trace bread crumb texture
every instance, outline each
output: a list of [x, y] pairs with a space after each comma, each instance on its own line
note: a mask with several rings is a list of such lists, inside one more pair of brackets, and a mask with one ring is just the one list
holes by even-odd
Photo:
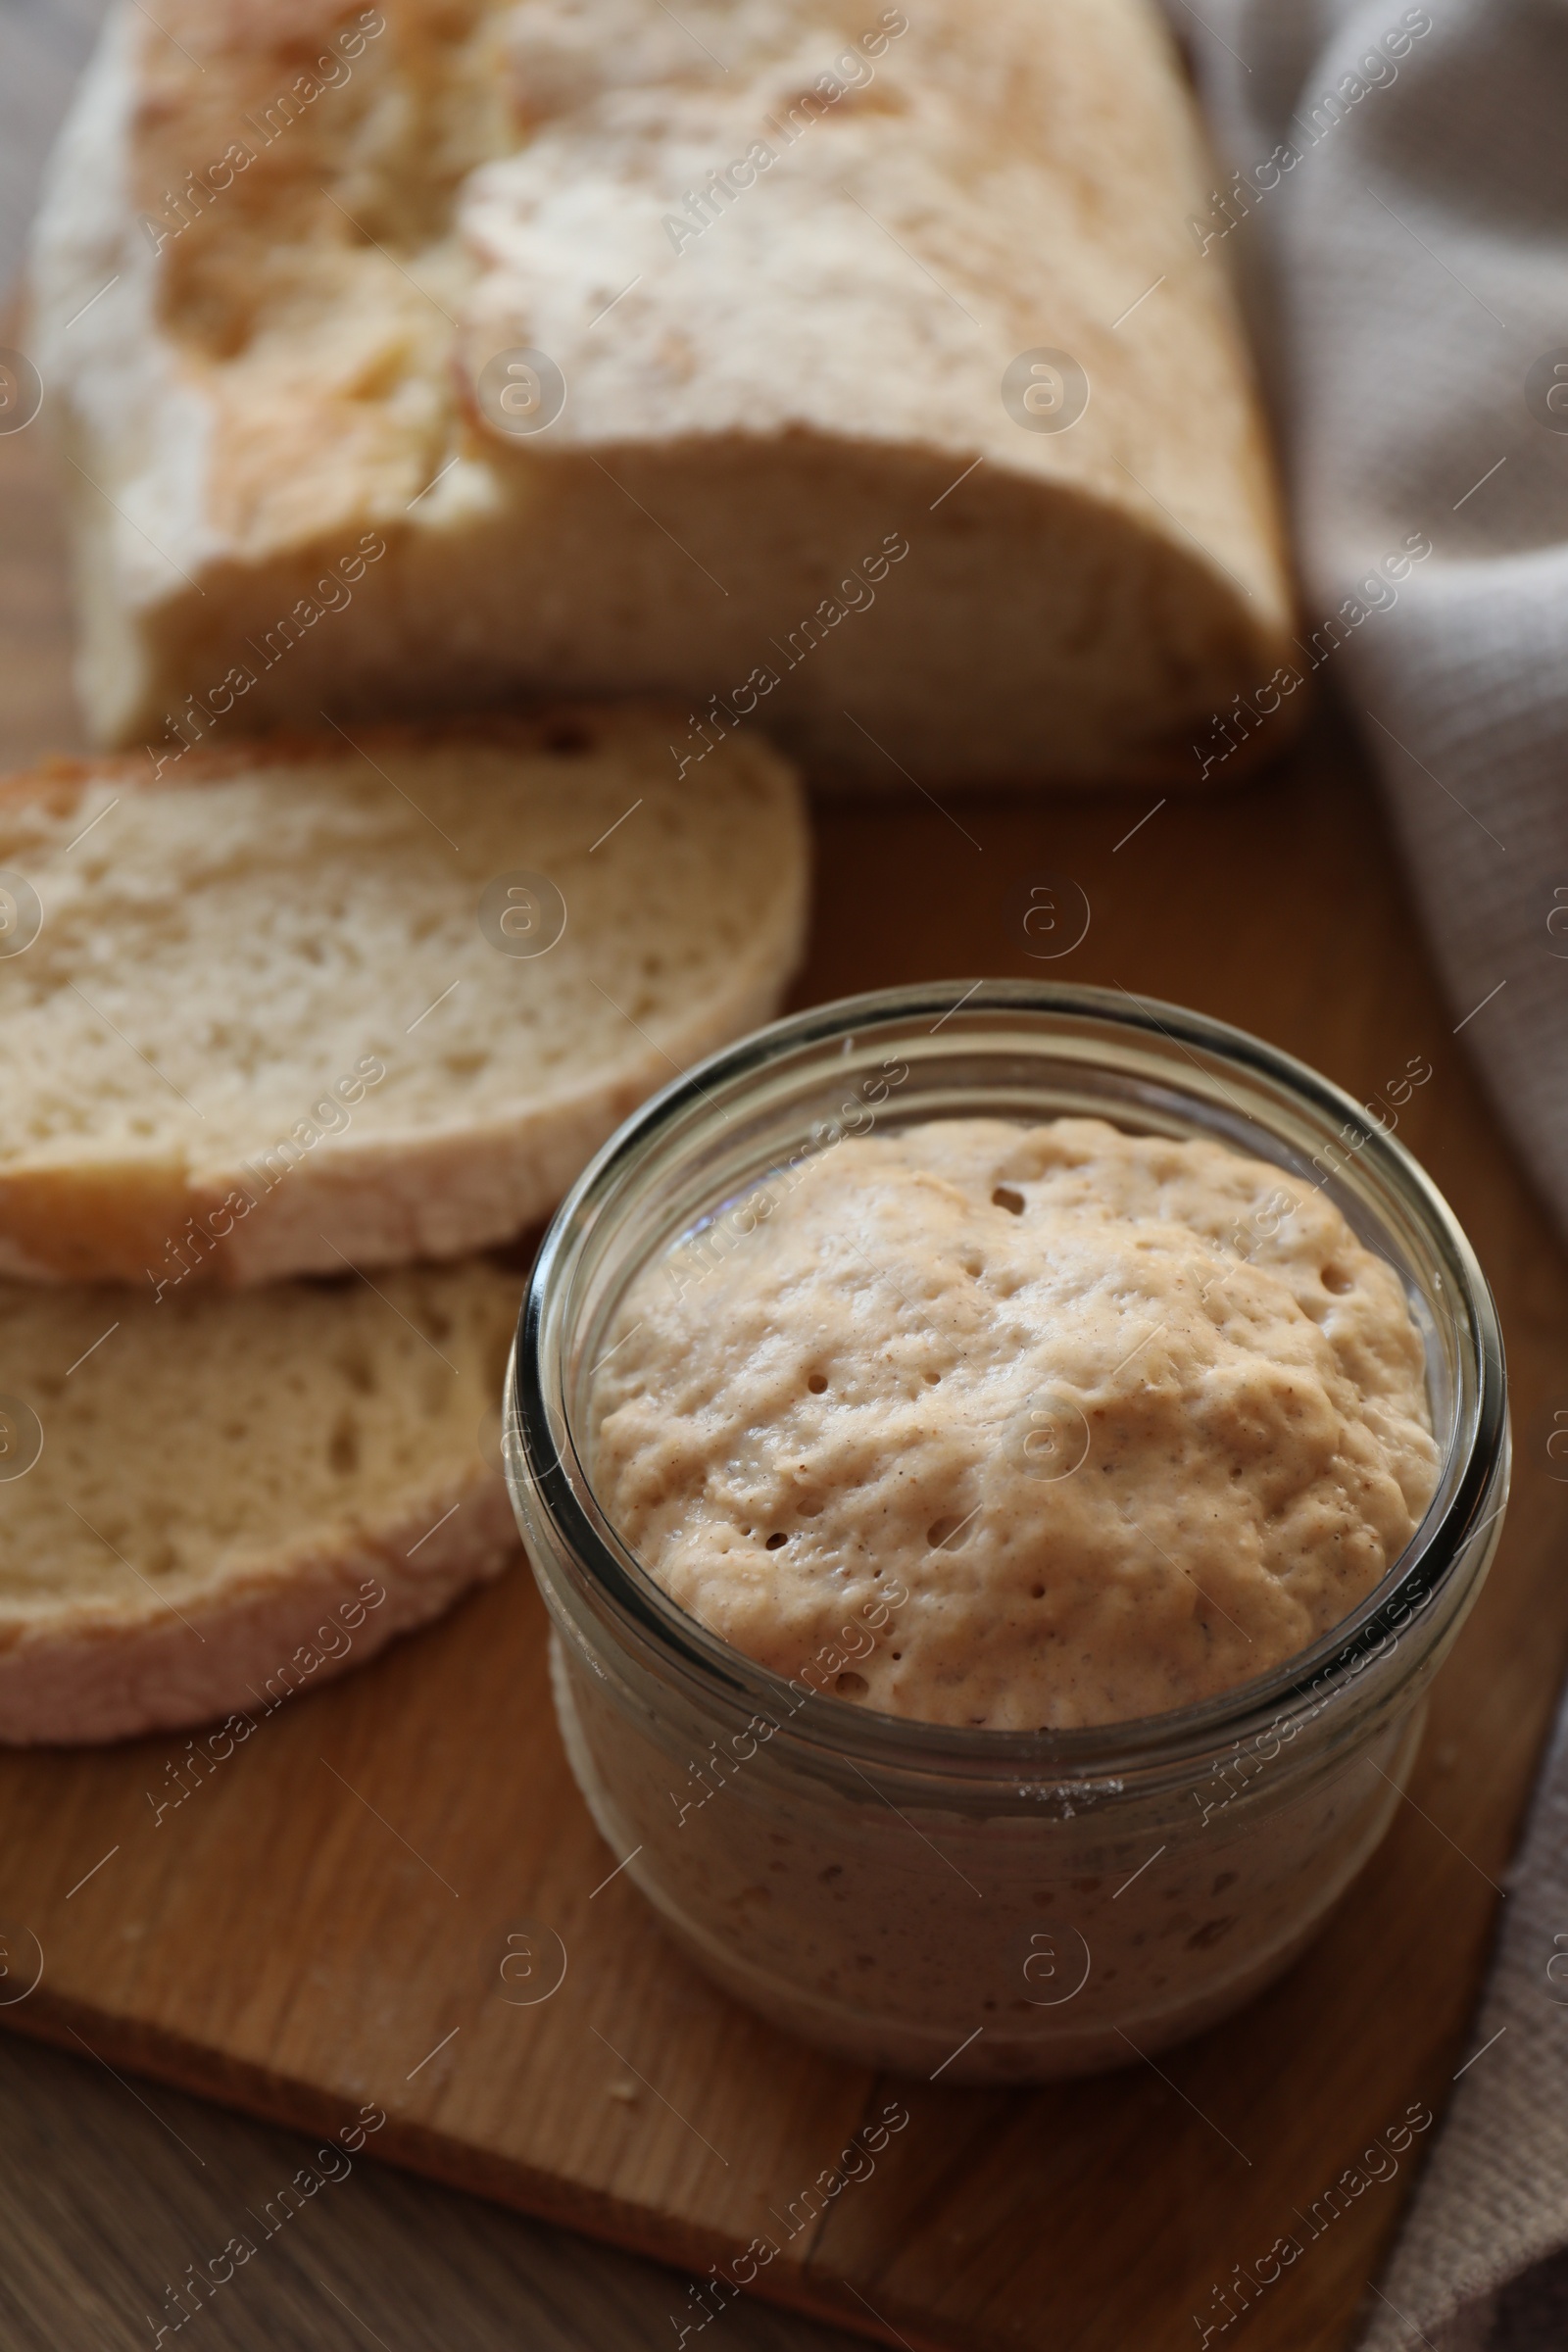
[[[604, 1133], [627, 1106], [612, 1091], [650, 1092], [681, 1060], [762, 1015], [796, 950], [805, 889], [806, 836], [793, 774], [761, 742], [737, 744], [677, 789], [662, 715], [618, 711], [486, 731], [356, 737], [357, 743], [250, 749], [153, 785], [142, 761], [15, 780], [0, 790], [0, 866], [24, 875], [41, 905], [41, 928], [26, 951], [0, 960], [0, 1080], [9, 1111], [0, 1145], [0, 1180], [108, 1170], [167, 1193], [176, 1225], [179, 1189], [221, 1180], [258, 1152], [317, 1150], [345, 1174], [392, 1146], [477, 1135], [605, 1095]], [[547, 890], [489, 907], [484, 893], [516, 875], [543, 877]], [[493, 1241], [550, 1204], [516, 1191], [514, 1218], [456, 1244]]]
[[[218, 1640], [214, 1618], [336, 1561], [347, 1591], [354, 1564], [411, 1578], [424, 1563], [403, 1557], [455, 1496], [472, 1520], [474, 1493], [501, 1479], [481, 1448], [481, 1431], [498, 1396], [518, 1303], [519, 1278], [480, 1260], [458, 1267], [384, 1273], [376, 1290], [360, 1281], [287, 1283], [230, 1298], [199, 1293], [154, 1304], [144, 1292], [0, 1283], [0, 1349], [8, 1428], [20, 1400], [43, 1444], [30, 1469], [0, 1481], [0, 1652], [52, 1636], [206, 1628]], [[262, 1645], [247, 1669], [257, 1680], [288, 1654]], [[241, 1684], [221, 1703], [242, 1703]]]
[[884, 1629], [839, 1683], [840, 1695], [876, 1710], [934, 1723], [1017, 1730], [1109, 1724], [1200, 1701], [1275, 1667], [1339, 1622], [1371, 1592], [1410, 1539], [1437, 1484], [1422, 1346], [1397, 1278], [1321, 1194], [1281, 1169], [1207, 1142], [1126, 1135], [1098, 1120], [1064, 1119], [1030, 1129], [983, 1119], [930, 1123], [885, 1139], [848, 1139], [774, 1185], [771, 1210], [705, 1274], [685, 1275], [678, 1258], [647, 1268], [623, 1304], [623, 1341], [598, 1376], [592, 1464], [602, 1507], [660, 1583], [711, 1631], [774, 1672], [791, 1675], [893, 1592]]

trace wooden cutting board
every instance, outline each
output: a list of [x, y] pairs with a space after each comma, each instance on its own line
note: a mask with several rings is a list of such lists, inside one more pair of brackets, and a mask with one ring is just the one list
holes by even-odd
[[[525, 1568], [340, 1685], [292, 1702], [175, 1804], [184, 1740], [161, 1738], [97, 1752], [0, 1755], [0, 1907], [9, 1948], [0, 2023], [330, 2136], [384, 2110], [370, 2152], [706, 2274], [767, 2231], [891, 2097], [909, 2115], [874, 2165], [757, 2276], [757, 2290], [898, 2344], [1015, 2352], [1157, 2352], [1198, 2342], [1216, 2286], [1249, 2269], [1413, 2102], [1440, 2109], [1461, 2061], [1507, 1860], [1568, 1646], [1568, 1587], [1559, 1559], [1567, 1502], [1544, 1450], [1558, 1404], [1568, 1408], [1568, 1286], [1562, 1254], [1501, 1143], [1432, 978], [1361, 767], [1329, 730], [1245, 795], [1150, 808], [1152, 797], [957, 803], [951, 817], [922, 795], [821, 810], [817, 920], [799, 1003], [911, 978], [1028, 973], [1018, 910], [1042, 872], [1076, 879], [1093, 908], [1087, 938], [1054, 972], [1182, 1000], [1279, 1041], [1365, 1098], [1420, 1054], [1436, 1073], [1409, 1104], [1402, 1131], [1448, 1192], [1499, 1292], [1515, 1390], [1516, 1494], [1494, 1578], [1439, 1686], [1415, 1785], [1386, 1844], [1310, 1955], [1247, 2014], [1151, 2068], [1015, 2096], [872, 2079], [789, 2044], [715, 1993], [670, 1948], [591, 1827], [564, 1766], [546, 1697], [542, 1613]], [[0, 440], [0, 620], [8, 668], [0, 708], [8, 762], [73, 742], [58, 528], [36, 433]], [[1428, 2137], [1320, 2233], [1236, 2328], [1256, 2351], [1344, 2344]], [[518, 1951], [564, 1955], [560, 1987], [528, 2005]], [[695, 2339], [703, 2307], [672, 2274], [669, 2343]], [[1486, 1011], [1467, 1038], [1486, 1054]]]

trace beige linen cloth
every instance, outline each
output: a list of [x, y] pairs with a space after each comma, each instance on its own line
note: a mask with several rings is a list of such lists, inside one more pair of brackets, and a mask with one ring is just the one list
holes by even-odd
[[[1568, 0], [1166, 0], [1172, 22], [1194, 58], [1225, 174], [1192, 235], [1215, 266], [1238, 265], [1258, 331], [1288, 463], [1303, 577], [1304, 648], [1354, 716], [1377, 762], [1453, 1015], [1538, 1184], [1568, 1227]], [[1470, 2047], [1501, 2035], [1463, 2075], [1379, 2293], [1362, 2352], [1535, 2352], [1568, 2343], [1568, 1727], [1560, 1723], [1505, 1903], [1496, 1959]], [[1390, 560], [1416, 535], [1432, 547], [1401, 575]]]

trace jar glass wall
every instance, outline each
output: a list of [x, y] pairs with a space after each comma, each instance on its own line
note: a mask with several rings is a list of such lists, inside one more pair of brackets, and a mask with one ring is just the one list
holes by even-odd
[[[637, 1113], [607, 1146], [561, 1209], [536, 1262], [509, 1383], [508, 1462], [516, 1508], [552, 1618], [555, 1693], [571, 1765], [603, 1834], [670, 1932], [714, 1979], [773, 2021], [856, 2061], [970, 2082], [1040, 2079], [1111, 2065], [1202, 2029], [1259, 1988], [1301, 1949], [1386, 1831], [1418, 1741], [1426, 1690], [1491, 1563], [1506, 1491], [1508, 1445], [1501, 1346], [1489, 1289], [1450, 1209], [1393, 1135], [1396, 1105], [1361, 1106], [1289, 1056], [1200, 1015], [1112, 992], [990, 982], [900, 990], [814, 1009], [719, 1054]], [[1430, 1507], [1408, 1547], [1350, 1617], [1275, 1672], [1200, 1704], [1130, 1722], [1047, 1734], [952, 1729], [872, 1713], [830, 1692], [877, 1624], [852, 1624], [787, 1681], [745, 1658], [677, 1607], [622, 1544], [595, 1500], [590, 1387], [629, 1283], [676, 1246], [689, 1274], [741, 1248], [806, 1159], [860, 1136], [940, 1118], [984, 1116], [1032, 1125], [1060, 1115], [1099, 1116], [1130, 1132], [1214, 1139], [1324, 1187], [1365, 1245], [1395, 1266], [1423, 1337], [1441, 1473]]]

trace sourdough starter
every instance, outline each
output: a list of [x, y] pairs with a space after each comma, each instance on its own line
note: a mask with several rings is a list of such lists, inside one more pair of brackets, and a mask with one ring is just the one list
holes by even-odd
[[[1208, 1142], [1129, 1136], [1094, 1119], [1022, 1127], [966, 1118], [839, 1144], [750, 1197], [723, 1249], [684, 1246], [647, 1267], [627, 1295], [592, 1395], [591, 1474], [606, 1514], [666, 1592], [721, 1639], [827, 1702], [929, 1724], [1014, 1732], [1114, 1724], [1216, 1695], [1276, 1666], [1344, 1618], [1376, 1586], [1415, 1530], [1438, 1474], [1418, 1337], [1396, 1277], [1304, 1181]], [[556, 1691], [574, 1766], [605, 1834], [674, 1933], [711, 1974], [763, 2013], [858, 2060], [976, 2081], [1079, 2073], [1165, 2045], [1233, 2008], [1299, 1950], [1383, 1833], [1419, 1735], [1417, 1696], [1348, 1739], [1352, 1700], [1228, 1778], [1194, 1786], [1069, 1780], [970, 1790], [941, 1770], [823, 1773], [762, 1717], [742, 1733], [680, 1702], [634, 1704], [558, 1646]]]
[[1396, 1274], [1358, 1243], [1332, 1203], [1276, 1168], [1209, 1144], [1125, 1135], [1096, 1120], [1063, 1120], [1025, 1131], [992, 1120], [954, 1120], [842, 1145], [807, 1164], [796, 1186], [706, 1276], [656, 1264], [633, 1290], [595, 1396], [594, 1478], [602, 1505], [632, 1550], [682, 1606], [750, 1658], [789, 1677], [892, 1582], [906, 1590], [886, 1638], [839, 1678], [838, 1696], [931, 1723], [1012, 1730], [1101, 1725], [1183, 1706], [1255, 1678], [1334, 1627], [1376, 1586], [1411, 1536], [1437, 1479], [1420, 1342]]

